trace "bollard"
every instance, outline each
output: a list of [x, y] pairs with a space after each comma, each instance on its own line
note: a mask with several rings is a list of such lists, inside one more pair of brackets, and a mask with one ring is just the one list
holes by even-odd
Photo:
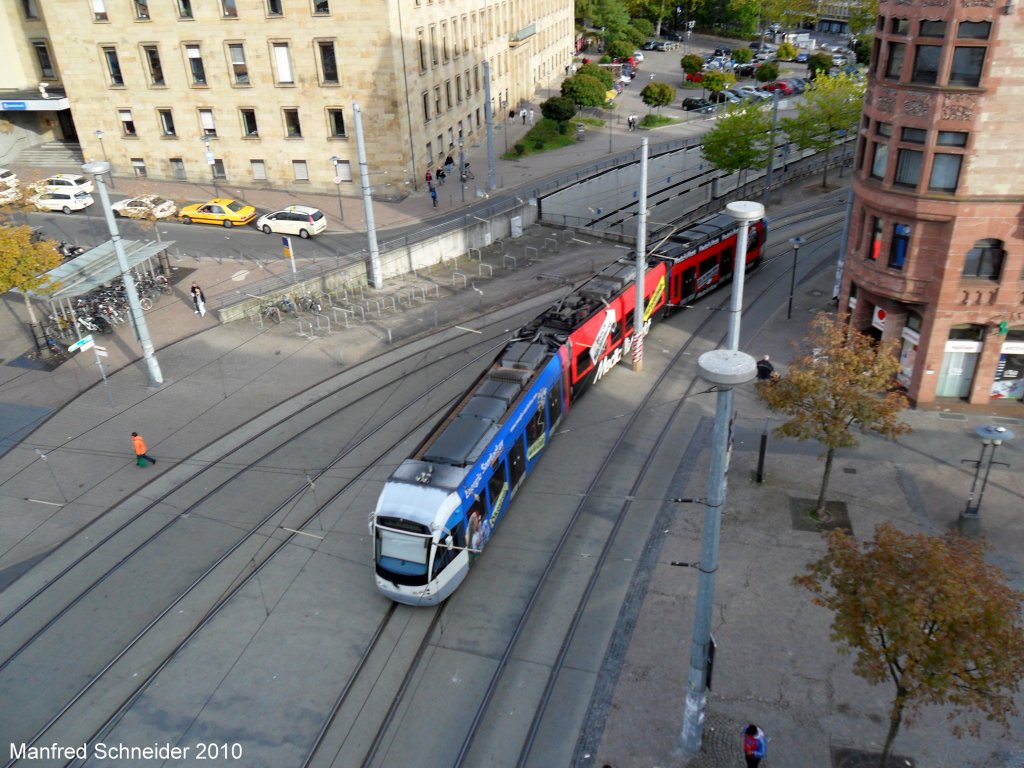
[[766, 418], [764, 427], [760, 436], [759, 453], [756, 474], [756, 482], [759, 484], [763, 483], [764, 467], [766, 452], [768, 437], [768, 429], [770, 422], [770, 418]]

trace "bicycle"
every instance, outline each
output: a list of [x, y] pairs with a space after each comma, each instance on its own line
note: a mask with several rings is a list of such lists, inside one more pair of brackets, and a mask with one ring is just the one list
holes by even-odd
[[461, 181], [464, 182], [475, 179], [473, 172], [469, 169], [469, 164], [468, 162], [464, 164], [463, 170], [461, 174]]
[[281, 311], [278, 306], [271, 304], [266, 305], [262, 305], [260, 309], [261, 317], [268, 318], [276, 325], [281, 323]]

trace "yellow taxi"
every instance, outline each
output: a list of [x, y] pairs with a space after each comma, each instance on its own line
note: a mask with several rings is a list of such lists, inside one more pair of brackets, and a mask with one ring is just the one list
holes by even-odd
[[186, 205], [179, 212], [178, 217], [184, 224], [199, 223], [217, 224], [226, 227], [246, 224], [255, 219], [257, 214], [255, 208], [231, 199], [223, 199], [217, 198], [206, 203]]

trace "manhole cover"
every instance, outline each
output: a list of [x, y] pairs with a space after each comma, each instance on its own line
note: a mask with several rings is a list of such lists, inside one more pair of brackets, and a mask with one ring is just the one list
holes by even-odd
[[814, 297], [820, 297], [824, 295], [824, 292], [820, 290], [815, 289], [808, 291], [807, 295]]

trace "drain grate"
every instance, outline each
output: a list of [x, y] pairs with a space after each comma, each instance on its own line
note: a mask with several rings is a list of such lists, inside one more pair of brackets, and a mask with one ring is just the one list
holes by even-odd
[[847, 474], [851, 474], [852, 475], [857, 474], [857, 469], [852, 467], [844, 467], [842, 471]]
[[940, 412], [938, 414], [938, 418], [947, 420], [958, 421], [966, 421], [967, 419], [966, 415], [958, 413], [954, 413]]
[[1021, 420], [1017, 418], [1009, 417], [993, 417], [992, 421], [998, 424], [1015, 425], [1021, 425]]

